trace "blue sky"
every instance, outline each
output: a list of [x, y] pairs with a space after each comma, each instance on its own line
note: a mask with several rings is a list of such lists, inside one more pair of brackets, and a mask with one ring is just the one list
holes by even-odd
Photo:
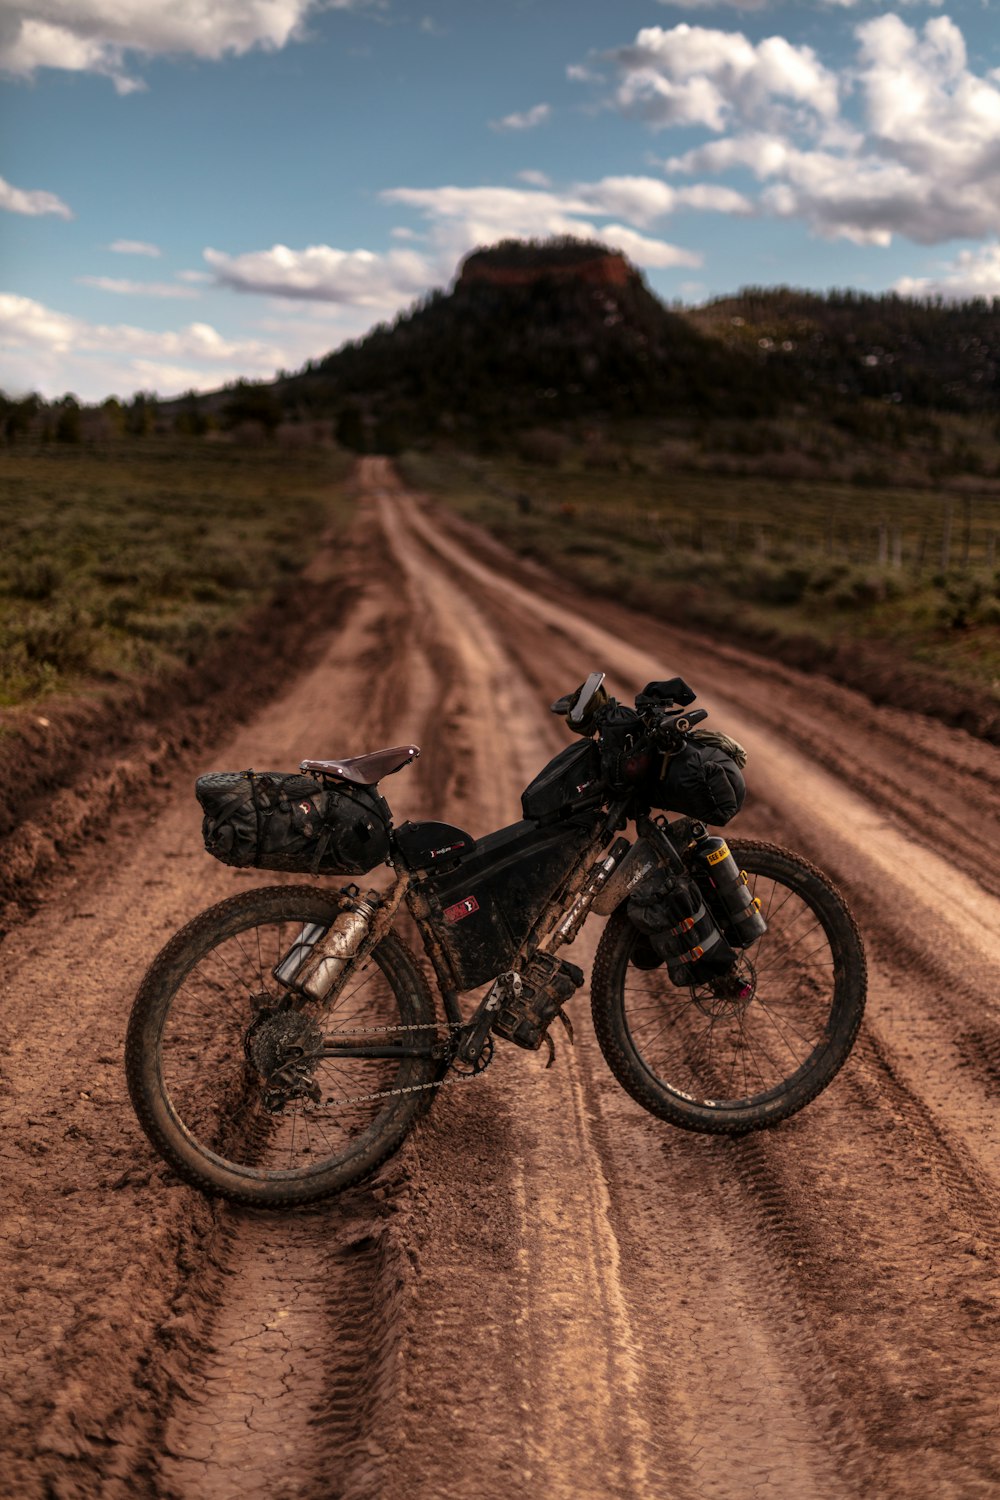
[[297, 368], [449, 282], [463, 253], [508, 235], [591, 234], [623, 248], [663, 299], [697, 303], [745, 285], [847, 286], [949, 296], [1000, 294], [1000, 11], [987, 0], [911, 0], [886, 9], [865, 0], [806, 0], [802, 3], [607, 0], [211, 0], [0, 0], [0, 390], [97, 399], [152, 389], [164, 396]]

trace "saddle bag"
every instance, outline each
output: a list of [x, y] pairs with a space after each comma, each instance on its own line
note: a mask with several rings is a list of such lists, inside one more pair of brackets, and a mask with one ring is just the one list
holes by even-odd
[[389, 858], [391, 813], [383, 798], [372, 788], [301, 773], [257, 772], [250, 770], [238, 773], [210, 773], [197, 779], [195, 791], [204, 812], [202, 830], [206, 850], [220, 861], [231, 866], [327, 875], [364, 874]]

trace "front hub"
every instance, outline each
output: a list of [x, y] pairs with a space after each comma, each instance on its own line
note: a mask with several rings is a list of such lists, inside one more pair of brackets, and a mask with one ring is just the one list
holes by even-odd
[[742, 1016], [754, 999], [756, 992], [756, 972], [751, 961], [744, 954], [728, 973], [714, 978], [704, 986], [699, 986], [693, 996], [694, 1002], [704, 1014], [719, 1018], [726, 1014]]

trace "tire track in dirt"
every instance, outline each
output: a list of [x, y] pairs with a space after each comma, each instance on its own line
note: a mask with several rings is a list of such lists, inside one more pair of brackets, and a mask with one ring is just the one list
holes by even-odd
[[[1000, 892], [1000, 759], [995, 746], [920, 715], [874, 704], [860, 692], [727, 643], [638, 614], [625, 603], [602, 597], [589, 606], [605, 629], [624, 641], [646, 641], [655, 657], [658, 645], [666, 658], [684, 662], [688, 677], [702, 683], [722, 682], [748, 722], [780, 731], [782, 738], [862, 793], [913, 842], [931, 849], [967, 849], [970, 828], [976, 829], [975, 859], [965, 861], [965, 872], [996, 896]], [[578, 617], [585, 602], [580, 591], [531, 559], [519, 559], [500, 543], [450, 512], [431, 506], [422, 506], [438, 531], [455, 539], [493, 575], [511, 578], [560, 607], [546, 622], [547, 631], [567, 639], [558, 616]], [[933, 797], [922, 795], [932, 785]]]
[[[974, 1031], [985, 1016], [983, 1053], [988, 1057], [998, 1013], [996, 996], [1000, 988], [1000, 923], [996, 901], [956, 862], [916, 845], [888, 822], [882, 809], [812, 765], [773, 730], [748, 724], [738, 701], [717, 690], [703, 699], [728, 729], [746, 742], [753, 752], [751, 778], [755, 793], [772, 809], [788, 842], [809, 854], [819, 848], [821, 861], [839, 879], [842, 868], [851, 877], [843, 882], [864, 917], [871, 913], [873, 931], [891, 933], [894, 945], [919, 943], [932, 979], [944, 955], [958, 955], [972, 967], [972, 977], [952, 964], [946, 969], [948, 985], [965, 993], [971, 986], [973, 1003], [962, 1005], [963, 1022]], [[922, 1007], [920, 1017], [907, 1016], [909, 1034], [918, 1044], [925, 1036], [933, 1047], [940, 1087], [932, 1101], [964, 1136], [968, 1150], [978, 1152], [994, 1115], [983, 1076], [977, 1097], [969, 1098], [969, 1071], [951, 1039], [957, 1027], [940, 1025], [940, 996], [925, 991], [922, 966], [906, 964], [909, 983]], [[578, 621], [577, 641], [598, 659], [612, 667], [632, 692], [663, 666], [663, 660], [625, 642], [596, 624]], [[565, 640], [566, 614], [508, 578], [498, 578], [476, 561], [467, 561], [466, 572], [509, 614], [518, 611], [556, 629]], [[437, 537], [424, 519], [416, 514], [412, 522], [420, 537], [457, 569], [462, 555], [452, 544]], [[984, 844], [983, 863], [987, 869], [997, 867], [997, 851]], [[878, 1026], [893, 1026], [891, 1006], [875, 1012]], [[994, 1147], [985, 1146], [987, 1172], [999, 1170]], [[739, 826], [748, 831], [755, 826], [752, 807]], [[905, 1059], [900, 1053], [895, 1064], [905, 1074]]]
[[[714, 1294], [715, 1334], [728, 1356], [724, 1381], [706, 1380], [701, 1361], [663, 1357], [663, 1347], [693, 1336], [691, 1288], [704, 1288], [704, 1267], [719, 1253], [720, 1233], [705, 1234], [703, 1207], [677, 1247], [671, 1207], [677, 1182], [665, 1181], [660, 1163], [644, 1184], [647, 1202], [652, 1183], [665, 1194], [651, 1234], [638, 1234], [620, 1187], [625, 1163], [631, 1154], [628, 1125], [617, 1153], [611, 1149], [594, 1095], [611, 1080], [589, 1032], [582, 1062], [562, 1046], [557, 1073], [538, 1078], [538, 1062], [527, 1077], [533, 1096], [511, 1079], [506, 1090], [534, 1132], [541, 1130], [550, 1189], [532, 1216], [525, 1213], [515, 1265], [523, 1293], [517, 1318], [530, 1332], [526, 1369], [547, 1365], [563, 1398], [553, 1405], [535, 1383], [524, 1419], [514, 1414], [525, 1465], [515, 1477], [554, 1493], [618, 1494], [694, 1496], [748, 1494], [770, 1475], [791, 1480], [787, 1493], [846, 1494], [838, 1470], [844, 1443], [823, 1446], [816, 1437], [817, 1404], [807, 1410], [798, 1391], [799, 1361], [788, 1373], [786, 1348], [777, 1347], [753, 1308], [751, 1325], [734, 1328]], [[517, 794], [543, 758], [565, 742], [554, 722], [541, 737], [535, 710], [537, 675], [552, 671], [552, 659], [536, 653], [507, 613], [492, 620], [491, 632], [506, 645], [508, 673], [519, 685], [517, 717], [526, 720], [515, 741], [533, 750], [515, 781], [491, 765], [506, 787], [492, 822], [515, 811]], [[599, 1338], [579, 1305], [582, 1300], [628, 1357], [625, 1409], [647, 1416], [641, 1440], [645, 1473], [630, 1475], [615, 1466], [605, 1444], [587, 1451], [599, 1408], [589, 1375], [614, 1392], [614, 1369], [606, 1365]], [[478, 610], [450, 565], [446, 592], [432, 555], [408, 541], [415, 571], [444, 597], [459, 600], [473, 640], [483, 629]], [[546, 681], [549, 698], [580, 676], [579, 659], [571, 658], [558, 682]], [[514, 1128], [512, 1167], [523, 1157], [530, 1178], [533, 1152]], [[769, 1373], [763, 1388], [735, 1375], [764, 1361]], [[396, 501], [395, 511], [386, 506], [386, 525], [406, 534]], [[554, 1473], [536, 1467], [554, 1449], [560, 1454]], [[636, 1276], [636, 1259], [657, 1267], [651, 1278]], [[581, 1242], [591, 1236], [599, 1256], [581, 1255]], [[527, 1206], [528, 1195], [518, 1173], [518, 1199]], [[430, 1197], [433, 1212], [440, 1212], [439, 1192]], [[628, 1112], [631, 1102], [611, 1083]], [[501, 1054], [495, 1067], [516, 1063]], [[508, 1079], [494, 1070], [497, 1089]], [[533, 1437], [532, 1416], [543, 1430]]]
[[[385, 1486], [395, 1457], [385, 1443], [386, 1419], [396, 1401], [395, 1328], [406, 1270], [379, 1198], [391, 1194], [400, 1170], [391, 1162], [377, 1177], [375, 1191], [363, 1187], [304, 1213], [271, 1214], [228, 1207], [219, 1210], [225, 1247], [206, 1302], [215, 1309], [199, 1350], [193, 1350], [185, 1395], [172, 1409], [147, 1460], [156, 1475], [157, 1493], [174, 1500], [312, 1495], [365, 1496]], [[412, 737], [413, 728], [430, 721], [436, 684], [399, 577], [372, 527], [367, 545], [377, 566], [357, 623], [334, 643], [313, 680], [295, 697], [323, 704], [332, 683], [337, 696], [324, 707], [324, 734], [334, 745], [304, 746], [299, 708], [290, 729], [282, 713], [254, 726], [254, 755], [272, 765], [294, 765], [304, 756], [344, 750], [345, 730], [330, 723], [330, 708], [342, 700], [355, 706], [348, 733], [371, 745]], [[412, 781], [403, 781], [397, 803], [413, 802]], [[402, 643], [387, 655], [386, 639]]]
[[[424, 757], [387, 787], [396, 816], [440, 816], [484, 833], [516, 817], [520, 789], [566, 736], [538, 707], [600, 664], [631, 688], [670, 669], [715, 685], [718, 722], [751, 742], [754, 798], [737, 831], [781, 838], [834, 870], [876, 935], [870, 1028], [834, 1088], [776, 1133], [735, 1142], [687, 1136], [647, 1116], [611, 1079], [577, 997], [575, 1050], [560, 1043], [556, 1070], [504, 1044], [480, 1082], [442, 1090], [431, 1113], [372, 1183], [309, 1211], [273, 1216], [215, 1206], [174, 1183], [136, 1133], [120, 1079], [120, 1035], [143, 962], [179, 923], [241, 881], [199, 852], [190, 795], [110, 847], [118, 867], [102, 876], [94, 859], [54, 906], [8, 938], [0, 1027], [5, 1079], [0, 1157], [21, 1198], [7, 1203], [0, 1338], [10, 1353], [0, 1412], [18, 1497], [358, 1496], [405, 1491], [419, 1500], [499, 1495], [707, 1497], [993, 1495], [1000, 1483], [993, 1394], [998, 1381], [997, 1169], [988, 1108], [995, 1096], [993, 952], [982, 925], [994, 919], [995, 847], [982, 873], [947, 853], [964, 784], [973, 809], [985, 805], [973, 751], [916, 727], [904, 751], [915, 782], [907, 808], [945, 796], [932, 863], [895, 808], [888, 729], [867, 771], [862, 736], [840, 742], [826, 772], [808, 766], [850, 721], [847, 690], [831, 689], [829, 710], [806, 678], [704, 645], [549, 585], [536, 595], [474, 568], [422, 521], [386, 466], [367, 464], [366, 488], [382, 488], [382, 525], [366, 532], [372, 576], [321, 667], [297, 680], [212, 762], [285, 764], [413, 737]], [[797, 692], [814, 693], [815, 719], [790, 713]], [[597, 934], [587, 931], [569, 956], [588, 964]], [[855, 786], [850, 803], [829, 769]], [[938, 879], [948, 910], [925, 887]]]
[[[493, 1155], [488, 1168], [504, 1186], [503, 1205], [516, 1227], [499, 1266], [488, 1234], [480, 1258], [471, 1265], [467, 1253], [441, 1264], [439, 1244], [422, 1255], [423, 1278], [433, 1281], [425, 1312], [435, 1320], [432, 1348], [420, 1308], [405, 1363], [413, 1385], [423, 1390], [422, 1425], [428, 1424], [427, 1380], [439, 1379], [449, 1343], [468, 1345], [479, 1298], [484, 1309], [484, 1368], [504, 1372], [503, 1384], [488, 1399], [475, 1379], [470, 1394], [481, 1407], [476, 1423], [487, 1466], [481, 1475], [471, 1475], [469, 1454], [462, 1460], [460, 1488], [455, 1490], [448, 1427], [438, 1435], [443, 1463], [420, 1475], [421, 1494], [492, 1493], [499, 1455], [508, 1447], [512, 1422], [518, 1431], [517, 1454], [505, 1457], [501, 1470], [506, 1483], [523, 1483], [552, 1497], [655, 1493], [648, 1465], [654, 1442], [638, 1392], [635, 1344], [618, 1278], [618, 1246], [609, 1228], [602, 1175], [585, 1133], [579, 1133], [576, 1100], [564, 1074], [557, 1109], [538, 1132], [538, 1100], [519, 1078], [510, 1079], [503, 1056], [470, 1095], [441, 1097], [433, 1113], [444, 1134], [448, 1115], [461, 1122], [461, 1137], [497, 1130], [507, 1158]], [[423, 619], [434, 620], [437, 637], [455, 658], [471, 745], [452, 748], [462, 756], [464, 776], [453, 788], [458, 811], [439, 814], [475, 823], [474, 832], [490, 831], [516, 819], [520, 791], [547, 752], [500, 634], [486, 626], [471, 598], [448, 585], [426, 555], [416, 555], [395, 514], [393, 476], [382, 469], [381, 518]], [[423, 1156], [421, 1178], [435, 1217], [454, 1190], [451, 1168]], [[573, 1195], [550, 1183], [549, 1151], [575, 1163]], [[455, 1169], [475, 1191], [474, 1163], [460, 1154]], [[588, 1412], [588, 1430], [580, 1431], [575, 1416], [581, 1404]], [[452, 1407], [456, 1393], [448, 1384], [441, 1395]], [[498, 1205], [492, 1193], [488, 1200], [493, 1218]], [[474, 735], [485, 724], [493, 733]]]
[[[945, 1027], [938, 1028], [926, 1050], [935, 1063], [930, 1080], [934, 1111], [928, 1116], [927, 1079], [921, 1077], [924, 1093], [918, 1091], [915, 1078], [903, 1083], [897, 1061], [877, 1034], [859, 1049], [876, 1068], [877, 1098], [851, 1101], [865, 1104], [874, 1157], [895, 1179], [913, 1165], [912, 1154], [917, 1153], [922, 1196], [932, 1202], [936, 1233], [922, 1233], [918, 1239], [926, 1258], [919, 1266], [912, 1258], [900, 1257], [883, 1274], [893, 1277], [898, 1288], [920, 1285], [921, 1279], [933, 1283], [931, 1295], [920, 1299], [923, 1318], [909, 1316], [905, 1299], [899, 1306], [906, 1338], [889, 1329], [880, 1350], [886, 1357], [862, 1360], [859, 1367], [868, 1371], [867, 1380], [858, 1379], [859, 1355], [867, 1328], [855, 1323], [856, 1342], [837, 1343], [820, 1339], [838, 1295], [850, 1289], [834, 1277], [832, 1296], [811, 1309], [809, 1344], [814, 1354], [819, 1349], [824, 1373], [819, 1383], [825, 1390], [830, 1424], [848, 1430], [847, 1451], [852, 1460], [842, 1472], [856, 1480], [878, 1481], [884, 1453], [899, 1447], [904, 1456], [894, 1464], [895, 1493], [912, 1495], [912, 1472], [907, 1478], [907, 1464], [922, 1441], [926, 1443], [927, 1415], [932, 1414], [940, 1430], [934, 1434], [935, 1459], [940, 1466], [938, 1482], [947, 1485], [957, 1469], [949, 1449], [952, 1436], [972, 1444], [973, 1459], [961, 1463], [962, 1482], [972, 1486], [968, 1493], [979, 1493], [982, 1486], [991, 1484], [995, 1473], [995, 1445], [990, 1444], [988, 1426], [984, 1421], [990, 1376], [997, 1373], [996, 1358], [984, 1343], [983, 1329], [989, 1325], [995, 1303], [996, 1269], [981, 1240], [969, 1239], [971, 1228], [978, 1222], [987, 1232], [996, 1221], [996, 1158], [991, 1141], [981, 1145], [979, 1110], [974, 1102], [971, 1115], [968, 1106], [968, 1073], [965, 1074], [965, 1095], [949, 1096], [950, 1090], [941, 1083], [961, 1083], [949, 1058], [951, 1050]], [[824, 1279], [818, 1268], [824, 1263], [822, 1232], [817, 1240], [822, 1252], [805, 1260], [793, 1228], [801, 1219], [804, 1206], [811, 1201], [797, 1182], [795, 1193], [782, 1195], [775, 1185], [774, 1169], [770, 1181], [765, 1181], [762, 1163], [781, 1161], [787, 1137], [805, 1128], [796, 1122], [782, 1131], [780, 1141], [768, 1139], [734, 1144], [733, 1151], [745, 1149], [754, 1164], [751, 1171], [741, 1168], [735, 1173], [739, 1190], [734, 1196], [732, 1176], [729, 1180], [728, 1206], [743, 1205], [734, 1221], [736, 1247], [744, 1236], [739, 1233], [741, 1224], [747, 1232], [746, 1243], [762, 1242], [771, 1259], [784, 1270], [780, 1279], [786, 1287], [793, 1284], [786, 1269], [791, 1259], [799, 1272], [795, 1279], [813, 1287]], [[956, 952], [955, 931], [980, 954], [986, 973], [980, 972], [976, 988], [982, 993], [988, 987], [997, 949], [988, 924], [991, 907], [981, 891], [941, 859], [920, 854], [923, 864], [920, 880], [922, 904], [932, 921], [950, 931], [952, 953]], [[860, 798], [853, 801], [851, 819], [837, 818], [844, 799], [830, 811], [830, 799], [817, 798], [814, 788], [802, 784], [803, 769], [795, 765], [795, 757], [769, 735], [764, 754], [757, 745], [754, 764], [764, 766], [771, 781], [770, 804], [821, 807], [819, 836], [813, 827], [812, 840], [822, 846], [824, 834], [838, 827], [851, 829], [856, 839], [872, 821], [858, 815]], [[608, 640], [604, 631], [583, 626], [576, 640], [595, 642], [600, 652], [600, 665], [618, 666], [632, 689], [651, 677], [677, 668], [664, 666], [664, 659], [622, 648], [621, 644]], [[896, 929], [906, 930], [906, 920], [900, 921], [900, 904], [911, 909], [919, 886], [909, 875], [910, 867], [904, 863], [902, 880], [894, 867], [898, 846], [885, 850], [884, 817], [876, 823], [883, 840], [876, 852], [882, 857], [868, 860], [868, 869], [855, 881], [859, 890], [869, 892], [883, 883], [903, 886], [894, 915]], [[480, 572], [475, 576], [483, 599], [502, 599], [502, 610], [508, 617], [517, 609], [548, 624], [548, 610], [510, 585]], [[839, 1142], [849, 1138], [854, 1117], [849, 1109], [833, 1109], [833, 1128], [826, 1132], [825, 1149], [805, 1166], [806, 1180], [819, 1182], [829, 1175], [820, 1170], [828, 1155], [836, 1156]], [[977, 1351], [985, 1361], [977, 1370], [978, 1396], [957, 1399], [953, 1383], [956, 1346], [963, 1346]], [[841, 1185], [838, 1222], [857, 1232], [857, 1243], [872, 1242], [871, 1227], [856, 1210], [858, 1183], [848, 1176]], [[956, 1332], [950, 1301], [937, 1305], [938, 1294], [954, 1294], [970, 1264], [970, 1256], [980, 1295], [958, 1299], [963, 1313], [961, 1335]], [[949, 1253], [946, 1271], [927, 1269], [936, 1266], [949, 1224], [955, 1226], [957, 1215], [966, 1237], [957, 1254]], [[880, 1412], [874, 1444], [866, 1427], [861, 1428], [851, 1414], [852, 1398], [861, 1397], [861, 1408]], [[955, 898], [942, 920], [927, 902], [927, 882], [932, 881]], [[908, 1128], [896, 1138], [896, 1150], [887, 1155], [878, 1138], [882, 1130], [897, 1128], [903, 1120]], [[454, 551], [420, 530], [421, 539], [446, 556], [449, 566], [458, 566]], [[905, 1196], [897, 1206], [900, 1224], [912, 1219], [918, 1229], [922, 1222], [910, 1209]], [[580, 678], [583, 668], [598, 664], [596, 660], [581, 663], [578, 655], [567, 662], [570, 677]], [[833, 1095], [810, 1108], [809, 1125], [813, 1114], [829, 1116]], [[815, 1377], [811, 1382], [800, 1358], [792, 1366], [803, 1375], [804, 1389], [817, 1388]], [[908, 1400], [919, 1403], [907, 1411], [915, 1420], [901, 1421], [897, 1407]], [[553, 640], [567, 640], [565, 616], [551, 633]], [[933, 995], [921, 996], [928, 1018], [936, 1009]], [[750, 1208], [758, 1210], [763, 1203], [765, 1211], [762, 1221], [758, 1212], [756, 1231], [748, 1216]], [[829, 1374], [832, 1370], [844, 1399], [831, 1395]], [[731, 710], [719, 722], [738, 733]], [[965, 1426], [961, 1407], [971, 1407], [970, 1425]], [[766, 1306], [768, 1291], [763, 1288], [755, 1303]], [[620, 1169], [608, 1175], [615, 1184], [623, 1179]], [[901, 1346], [909, 1342], [908, 1359], [901, 1359]], [[911, 985], [915, 979], [911, 965], [904, 971]], [[938, 1358], [928, 1357], [936, 1348], [942, 1351]], [[874, 1130], [870, 1129], [873, 1113], [878, 1122]], [[794, 798], [788, 799], [789, 787], [794, 787]], [[801, 1344], [801, 1329], [797, 1331], [796, 1342]], [[802, 1322], [801, 1311], [795, 1321]]]
[[[129, 1113], [119, 1066], [124, 1019], [146, 958], [181, 921], [246, 878], [222, 870], [196, 849], [197, 807], [187, 792], [160, 819], [143, 815], [143, 837], [107, 877], [65, 886], [63, 904], [10, 936], [3, 955], [11, 962], [4, 988], [5, 1099], [2, 1150], [7, 1175], [32, 1183], [16, 1216], [8, 1211], [2, 1341], [15, 1352], [0, 1400], [19, 1494], [74, 1497], [136, 1493], [209, 1494], [189, 1462], [159, 1463], [165, 1434], [184, 1452], [186, 1419], [241, 1433], [226, 1466], [215, 1452], [210, 1472], [221, 1491], [247, 1490], [246, 1471], [263, 1476], [263, 1492], [279, 1493], [289, 1470], [279, 1449], [262, 1459], [283, 1396], [283, 1435], [295, 1438], [301, 1483], [341, 1475], [347, 1494], [355, 1472], [372, 1475], [372, 1407], [363, 1375], [382, 1400], [393, 1349], [371, 1346], [370, 1309], [380, 1306], [388, 1333], [406, 1272], [396, 1253], [388, 1208], [395, 1180], [391, 1165], [372, 1188], [329, 1205], [322, 1229], [236, 1213], [175, 1185], [142, 1140]], [[351, 680], [342, 661], [326, 661], [295, 684], [214, 760], [218, 763], [291, 764], [304, 754], [344, 752], [370, 708], [375, 719], [416, 699], [432, 675], [417, 662], [385, 657], [385, 631], [402, 636], [403, 618], [388, 586], [382, 599], [357, 602], [338, 639], [359, 670]], [[323, 1360], [302, 1360], [290, 1393], [267, 1341], [292, 1306], [298, 1321], [324, 1329]], [[240, 1379], [250, 1350], [265, 1373], [252, 1392]], [[55, 976], [72, 976], [69, 995], [51, 982]], [[385, 695], [369, 691], [373, 671]], [[245, 1392], [242, 1416], [232, 1390]]]

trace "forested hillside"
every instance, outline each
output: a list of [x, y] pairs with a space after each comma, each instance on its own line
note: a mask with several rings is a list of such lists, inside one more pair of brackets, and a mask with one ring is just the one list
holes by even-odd
[[168, 431], [193, 436], [231, 432], [267, 440], [280, 431], [300, 444], [332, 438], [351, 450], [392, 453], [444, 443], [481, 451], [499, 451], [541, 431], [551, 455], [570, 442], [580, 452], [636, 451], [673, 443], [675, 462], [702, 468], [716, 462], [725, 470], [776, 454], [801, 477], [821, 473], [849, 479], [916, 482], [961, 473], [994, 477], [1000, 470], [1000, 300], [953, 303], [856, 292], [750, 288], [695, 309], [661, 303], [626, 257], [598, 243], [569, 239], [505, 242], [467, 256], [451, 291], [435, 291], [404, 313], [293, 374], [162, 402], [149, 393], [87, 409], [68, 396], [50, 404], [33, 397], [0, 403], [0, 432], [9, 445], [36, 438], [69, 444]]
[[1000, 386], [1000, 299], [944, 303], [940, 299], [919, 301], [892, 294], [873, 296], [849, 290], [818, 294], [783, 288], [746, 288], [735, 296], [714, 301], [685, 315], [694, 327], [732, 349], [763, 354], [787, 397], [797, 393], [815, 401], [833, 393], [841, 397], [873, 397], [946, 411], [996, 411]]

